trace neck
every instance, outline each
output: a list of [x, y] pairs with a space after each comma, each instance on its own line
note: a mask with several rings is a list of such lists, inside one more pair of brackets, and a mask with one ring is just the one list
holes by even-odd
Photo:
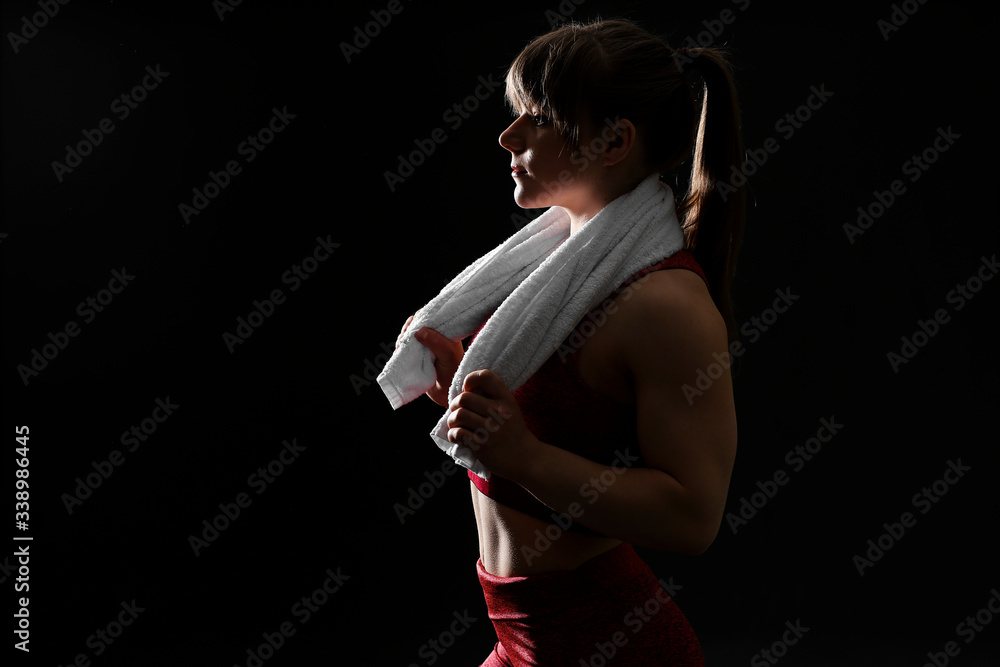
[[594, 213], [587, 212], [581, 213], [578, 212], [568, 211], [571, 223], [570, 230], [570, 235], [576, 234], [596, 213], [603, 209], [606, 204], [599, 207]]
[[593, 198], [587, 205], [570, 208], [565, 207], [571, 220], [570, 232], [571, 236], [579, 231], [585, 224], [610, 203], [619, 197], [635, 189], [647, 176], [642, 176], [618, 183], [610, 186]]

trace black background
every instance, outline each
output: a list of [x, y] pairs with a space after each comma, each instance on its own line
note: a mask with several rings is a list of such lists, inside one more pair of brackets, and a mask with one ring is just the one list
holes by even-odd
[[[246, 665], [247, 653], [287, 621], [297, 630], [265, 664], [431, 664], [420, 647], [466, 610], [478, 620], [434, 664], [478, 665], [496, 641], [475, 575], [476, 533], [465, 475], [453, 475], [402, 525], [394, 507], [444, 462], [427, 435], [440, 410], [424, 398], [394, 412], [372, 379], [404, 320], [462, 267], [515, 231], [507, 155], [496, 139], [510, 119], [499, 88], [456, 129], [441, 117], [491, 75], [496, 81], [527, 40], [549, 29], [552, 3], [420, 3], [403, 1], [403, 10], [348, 63], [340, 47], [386, 3], [244, 3], [220, 17], [212, 3], [70, 2], [15, 51], [8, 35], [39, 9], [35, 2], [6, 3], [3, 12], [3, 352], [4, 499], [13, 513], [15, 425], [30, 426], [30, 531], [30, 550], [31, 656], [15, 651], [16, 664], [70, 664], [82, 652], [96, 665]], [[675, 597], [701, 638], [709, 665], [746, 665], [797, 619], [810, 630], [780, 661], [785, 665], [922, 665], [949, 640], [962, 648], [953, 665], [999, 664], [998, 618], [967, 644], [955, 626], [984, 607], [1000, 577], [995, 564], [998, 509], [995, 475], [996, 281], [990, 281], [959, 311], [946, 295], [995, 254], [996, 135], [991, 120], [996, 10], [928, 1], [885, 39], [877, 23], [894, 12], [890, 3], [663, 3], [586, 1], [571, 18], [628, 17], [682, 45], [730, 8], [735, 18], [717, 38], [734, 49], [748, 150], [774, 136], [780, 147], [749, 179], [753, 200], [735, 293], [737, 322], [761, 315], [784, 288], [800, 299], [748, 345], [735, 382], [741, 441], [726, 511], [733, 512], [779, 469], [791, 478], [736, 534], [725, 524], [712, 548], [700, 557], [641, 551], [656, 573], [684, 587]], [[852, 559], [907, 510], [917, 523], [861, 577]], [[288, 299], [231, 353], [222, 337], [276, 288]], [[234, 158], [243, 170], [186, 225], [178, 207]], [[440, 126], [449, 138], [392, 191], [383, 174]], [[896, 373], [886, 358], [941, 307], [951, 319]], [[107, 116], [116, 128], [60, 182], [51, 166]], [[843, 228], [898, 178], [907, 190], [852, 244]], [[72, 319], [81, 330], [27, 385], [17, 369]], [[197, 556], [188, 541], [243, 491], [253, 502]], [[844, 426], [801, 471], [792, 472], [784, 453], [815, 435], [823, 417]], [[958, 459], [971, 469], [924, 515], [910, 501]], [[70, 514], [63, 499], [117, 448], [125, 461]], [[239, 144], [268, 123], [276, 107], [295, 117], [251, 163], [238, 153]], [[247, 480], [293, 439], [306, 449], [258, 496]], [[167, 397], [179, 407], [133, 452], [119, 438]], [[292, 607], [338, 569], [350, 579], [304, 624]], [[123, 120], [110, 104], [158, 65], [169, 75]], [[75, 310], [123, 268], [135, 278], [89, 323]], [[319, 236], [340, 246], [293, 292], [281, 275], [313, 252]], [[902, 164], [932, 144], [941, 127], [961, 136], [914, 182]], [[834, 93], [790, 138], [774, 125], [806, 101], [813, 85]], [[99, 655], [91, 637], [133, 600], [144, 611]], [[10, 557], [0, 577], [10, 614], [18, 596]]]

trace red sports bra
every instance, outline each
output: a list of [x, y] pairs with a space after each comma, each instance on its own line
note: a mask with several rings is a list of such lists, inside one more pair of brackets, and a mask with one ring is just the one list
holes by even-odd
[[[590, 317], [599, 312], [603, 306], [598, 306], [583, 318], [572, 334], [514, 394], [529, 429], [541, 441], [573, 452], [598, 463], [610, 466], [627, 447], [629, 455], [641, 457], [638, 466], [643, 466], [637, 436], [635, 406], [616, 402], [602, 396], [586, 385], [578, 371], [578, 354], [593, 323]], [[480, 492], [500, 503], [550, 523], [558, 513], [542, 503], [522, 486], [493, 474], [485, 481], [470, 470], [468, 475]], [[639, 271], [617, 288], [608, 298], [614, 298], [631, 283], [651, 272], [664, 269], [682, 268], [694, 271], [705, 281], [705, 274], [690, 253], [682, 250], [668, 258]], [[569, 530], [595, 535], [599, 534], [573, 521]], [[569, 517], [562, 517], [563, 526]]]

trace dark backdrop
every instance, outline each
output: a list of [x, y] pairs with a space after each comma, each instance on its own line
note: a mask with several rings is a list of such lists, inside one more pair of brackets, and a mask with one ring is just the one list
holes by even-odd
[[[434, 475], [445, 460], [427, 436], [439, 409], [424, 398], [394, 413], [373, 379], [404, 320], [459, 270], [523, 224], [497, 137], [510, 120], [500, 89], [485, 94], [523, 45], [557, 18], [629, 17], [681, 44], [711, 36], [733, 48], [743, 105], [752, 205], [734, 298], [745, 347], [735, 385], [741, 438], [724, 524], [713, 547], [700, 557], [642, 551], [657, 574], [681, 586], [675, 597], [699, 633], [710, 665], [769, 664], [808, 665], [998, 664], [996, 536], [996, 316], [995, 131], [991, 119], [996, 12], [960, 3], [800, 3], [726, 2], [400, 3], [304, 3], [6, 2], [3, 12], [3, 344], [4, 512], [15, 513], [16, 426], [29, 426], [29, 523], [22, 531], [9, 516], [1, 582], [10, 639], [20, 596], [29, 596], [31, 657], [8, 646], [20, 664], [238, 665], [283, 664], [471, 665], [483, 660], [495, 640], [475, 574], [476, 532], [464, 475]], [[446, 139], [390, 189], [385, 176], [438, 130]], [[824, 421], [841, 425], [809, 461], [785, 454], [808, 445]], [[786, 623], [808, 629], [794, 645], [781, 645]], [[786, 312], [772, 318], [778, 289], [796, 297]], [[476, 619], [458, 636], [447, 634], [455, 613]], [[20, 576], [13, 552], [27, 543], [31, 560]], [[398, 509], [422, 494], [422, 507], [400, 519]], [[872, 216], [858, 234], [859, 206]]]

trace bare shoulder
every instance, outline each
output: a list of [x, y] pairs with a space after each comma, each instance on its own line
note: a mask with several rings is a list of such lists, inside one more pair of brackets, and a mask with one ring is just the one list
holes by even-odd
[[653, 271], [631, 284], [616, 300], [621, 309], [621, 319], [618, 331], [623, 352], [629, 366], [638, 371], [647, 363], [654, 360], [662, 364], [682, 366], [701, 363], [713, 353], [727, 350], [727, 334], [724, 320], [715, 305], [704, 281], [695, 272], [683, 269]]
[[721, 334], [725, 337], [725, 323], [714, 303], [704, 281], [693, 271], [678, 268], [651, 272], [629, 285], [617, 299], [625, 319], [629, 320], [630, 329], [637, 327], [646, 331], [651, 325], [655, 331], [665, 334], [667, 330], [678, 332], [693, 327], [699, 330], [721, 328]]

